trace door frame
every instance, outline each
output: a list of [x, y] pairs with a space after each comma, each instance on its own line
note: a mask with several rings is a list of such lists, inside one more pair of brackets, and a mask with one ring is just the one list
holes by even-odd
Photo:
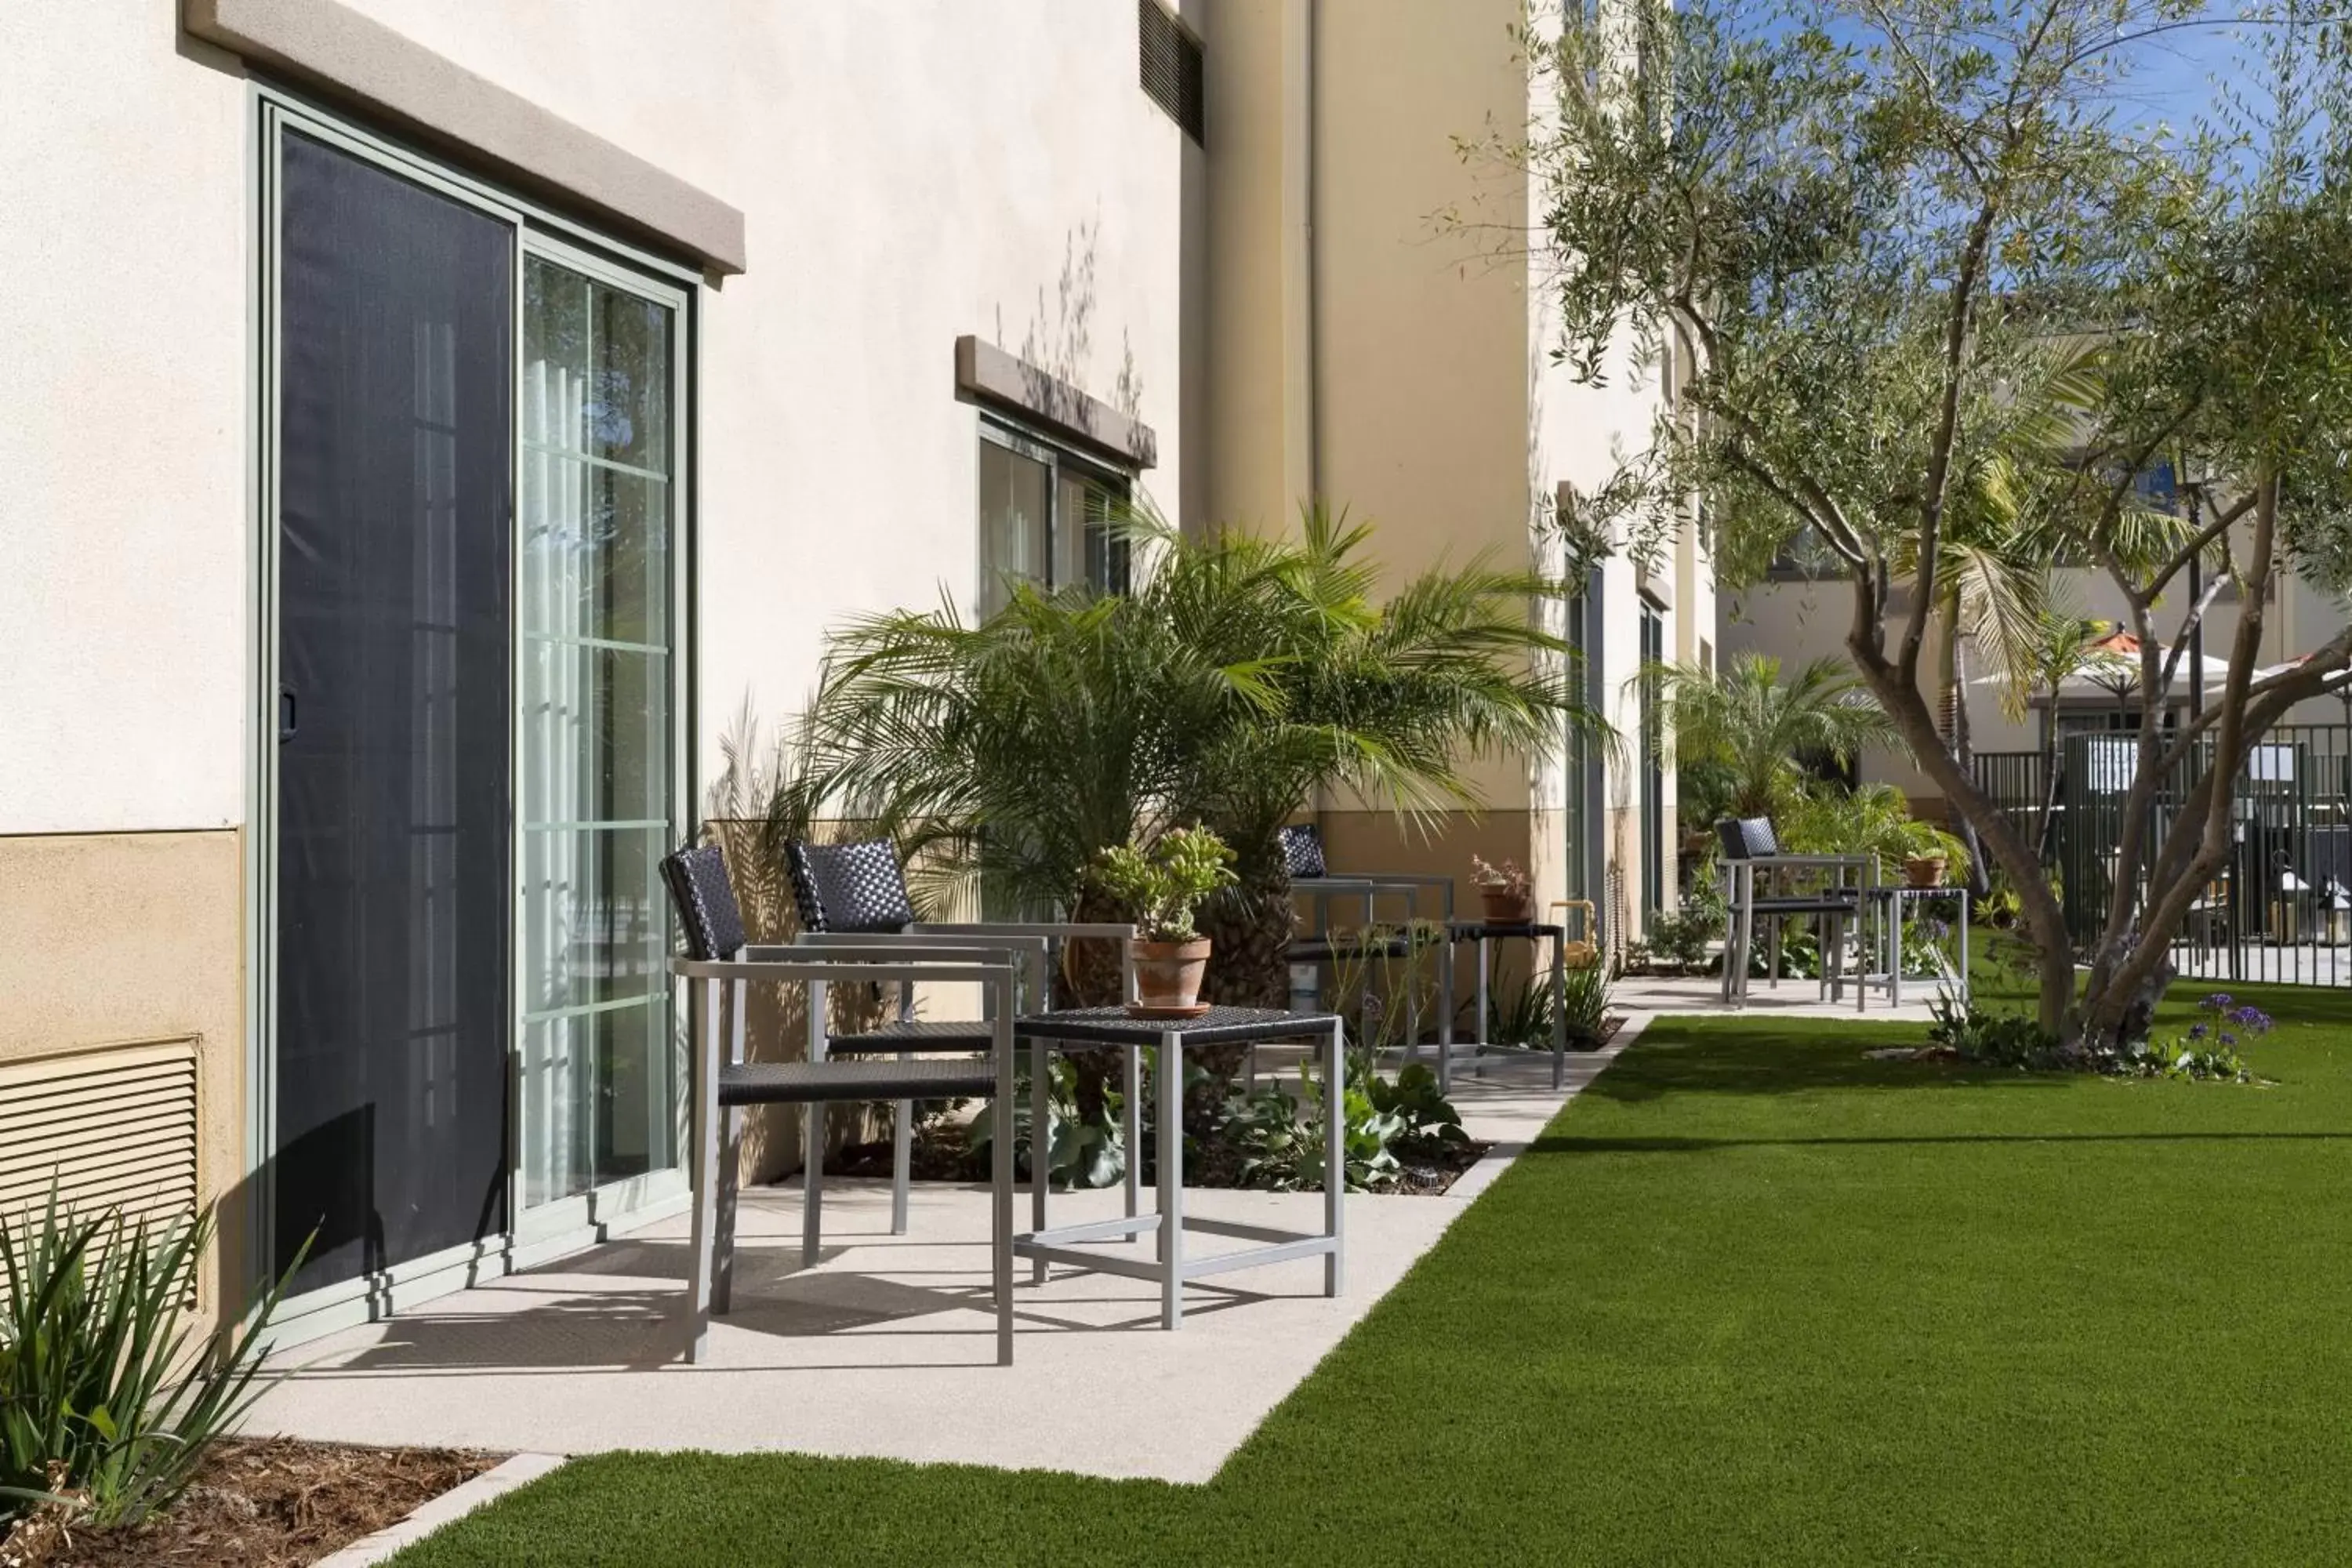
[[[672, 827], [683, 837], [700, 794], [693, 738], [698, 698], [695, 470], [698, 459], [699, 271], [621, 241], [270, 82], [251, 87], [247, 198], [256, 263], [248, 271], [247, 756], [244, 947], [246, 951], [245, 1147], [241, 1203], [216, 1200], [241, 1211], [247, 1316], [267, 1285], [274, 1255], [276, 1113], [278, 602], [281, 152], [285, 133], [295, 131], [508, 223], [511, 231], [512, 326], [509, 550], [515, 593], [520, 593], [521, 398], [524, 259], [535, 253], [672, 309], [672, 416], [676, 465], [671, 544]], [[570, 1251], [686, 1205], [684, 1094], [679, 1095], [678, 1163], [525, 1211], [522, 1206], [521, 977], [510, 962], [506, 1015], [508, 1228], [493, 1236], [288, 1298], [276, 1312], [270, 1340], [286, 1345], [365, 1321]], [[516, 826], [523, 728], [518, 723], [522, 656], [519, 611], [509, 625], [508, 858], [509, 954], [519, 943], [522, 898]], [[686, 1061], [683, 993], [673, 985], [672, 1044]]]

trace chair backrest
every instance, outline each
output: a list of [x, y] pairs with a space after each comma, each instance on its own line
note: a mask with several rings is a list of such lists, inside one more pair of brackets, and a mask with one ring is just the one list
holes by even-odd
[[901, 931], [915, 921], [915, 915], [894, 845], [882, 839], [828, 845], [795, 839], [787, 844], [787, 860], [802, 928], [814, 933], [887, 933]]
[[1723, 855], [1728, 859], [1742, 860], [1781, 853], [1770, 818], [1760, 817], [1748, 819], [1722, 818], [1716, 825]]
[[1285, 858], [1287, 874], [1294, 879], [1322, 879], [1329, 876], [1325, 851], [1318, 826], [1310, 823], [1286, 826], [1278, 831], [1278, 841]]
[[665, 858], [659, 864], [692, 959], [700, 962], [730, 960], [746, 942], [746, 933], [723, 854], [715, 844], [682, 848]]

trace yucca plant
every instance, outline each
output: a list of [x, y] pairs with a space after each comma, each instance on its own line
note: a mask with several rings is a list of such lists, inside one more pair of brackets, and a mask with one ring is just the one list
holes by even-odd
[[0, 1523], [32, 1504], [68, 1500], [89, 1523], [101, 1527], [133, 1524], [172, 1502], [187, 1487], [210, 1444], [234, 1428], [259, 1394], [252, 1386], [261, 1361], [261, 1336], [293, 1268], [272, 1286], [241, 1333], [228, 1327], [198, 1341], [186, 1313], [197, 1268], [214, 1237], [211, 1215], [174, 1219], [160, 1226], [115, 1206], [95, 1216], [68, 1213], [53, 1186], [45, 1207], [0, 1220], [0, 1283], [6, 1290], [0, 1313]]

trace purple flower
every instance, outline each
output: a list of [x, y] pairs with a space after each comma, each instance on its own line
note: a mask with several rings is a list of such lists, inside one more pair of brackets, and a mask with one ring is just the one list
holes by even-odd
[[2199, 1005], [2204, 1009], [2218, 1012], [2227, 1012], [2233, 1005], [2233, 998], [2228, 994], [2211, 994]]
[[2273, 1026], [2273, 1019], [2255, 1006], [2249, 1005], [2236, 1010], [2229, 1015], [2230, 1021], [2238, 1024], [2252, 1033], [2258, 1035], [2268, 1031]]
[[2208, 1034], [2208, 1026], [2202, 1022], [2197, 1022], [2190, 1026], [2189, 1032], [2189, 1037], [2192, 1039], [2202, 1039]]
[[2234, 1047], [2238, 1043], [2237, 1036], [2228, 1031], [2224, 1031], [2220, 1034], [2219, 1038], [2221, 1044], [2225, 1047]]

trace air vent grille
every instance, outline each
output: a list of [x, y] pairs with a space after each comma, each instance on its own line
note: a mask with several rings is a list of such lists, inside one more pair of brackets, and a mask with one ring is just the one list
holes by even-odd
[[1173, 14], [1154, 0], [1139, 0], [1139, 79], [1144, 91], [1196, 144], [1204, 145], [1204, 71], [1202, 44]]
[[87, 1215], [120, 1205], [128, 1217], [158, 1226], [194, 1215], [197, 1199], [197, 1074], [194, 1041], [185, 1039], [0, 1065], [0, 1218], [43, 1207], [55, 1181], [64, 1207]]

